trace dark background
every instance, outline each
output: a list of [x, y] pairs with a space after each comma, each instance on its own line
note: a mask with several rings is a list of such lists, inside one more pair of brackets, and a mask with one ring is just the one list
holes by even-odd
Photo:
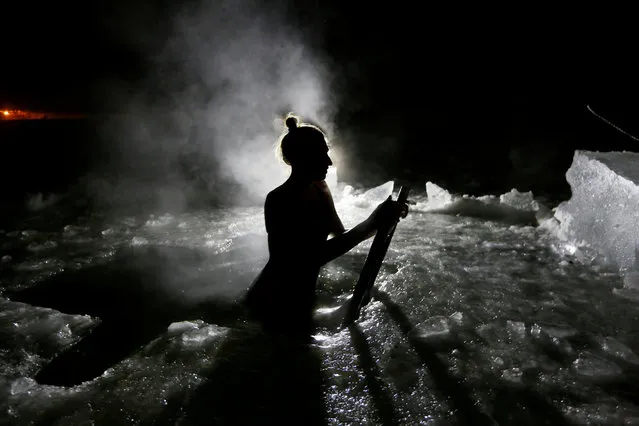
[[[598, 120], [586, 110], [586, 104], [633, 134], [639, 134], [636, 71], [632, 47], [637, 35], [628, 10], [608, 8], [545, 7], [531, 4], [511, 8], [403, 2], [362, 4], [358, 2], [320, 1], [297, 2], [263, 1], [265, 8], [284, 5], [286, 19], [297, 27], [309, 47], [323, 54], [332, 71], [331, 87], [337, 98], [335, 129], [396, 140], [391, 144], [367, 143], [366, 137], [341, 141], [340, 150], [350, 156], [349, 169], [340, 171], [343, 179], [367, 186], [394, 179], [422, 186], [426, 180], [434, 181], [453, 191], [478, 195], [504, 192], [516, 187], [559, 201], [570, 196], [564, 177], [575, 149], [639, 151], [639, 144]], [[88, 113], [88, 119], [70, 121], [0, 122], [1, 178], [6, 183], [5, 200], [23, 198], [27, 192], [62, 192], [79, 177], [109, 161], [111, 141], [101, 136], [101, 116], [119, 110], [107, 95], [115, 83], [148, 92], [146, 96], [162, 98], [168, 89], [162, 85], [148, 86], [148, 78], [164, 65], [156, 57], [171, 36], [172, 17], [195, 2], [111, 2], [86, 5], [46, 3], [3, 6], [1, 22], [3, 27], [2, 62], [0, 69], [0, 107]], [[170, 65], [179, 79], [180, 63]]]

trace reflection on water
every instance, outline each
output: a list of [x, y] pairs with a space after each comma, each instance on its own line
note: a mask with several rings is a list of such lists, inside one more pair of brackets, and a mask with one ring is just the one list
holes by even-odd
[[324, 391], [321, 370], [321, 355], [315, 347], [290, 341], [289, 339], [266, 335], [258, 330], [233, 330], [227, 336], [217, 354], [215, 363], [206, 374], [205, 382], [186, 397], [179, 409], [181, 416], [179, 424], [212, 424], [237, 425], [254, 424], [257, 418], [262, 424], [326, 424], [323, 396]]
[[[244, 322], [236, 303], [267, 259], [261, 209], [244, 208], [207, 212], [112, 219], [82, 218], [59, 227], [4, 230], [0, 235], [0, 276], [2, 292], [0, 319], [0, 407], [3, 419], [15, 424], [55, 420], [60, 424], [193, 424], [204, 423], [235, 424], [302, 419], [301, 423], [356, 424], [521, 424], [626, 423], [639, 420], [639, 310], [636, 302], [613, 294], [622, 284], [618, 275], [598, 265], [580, 263], [545, 229], [488, 218], [415, 211], [399, 225], [378, 279], [378, 292], [354, 327], [336, 332], [320, 330], [312, 345], [301, 345], [261, 333]], [[321, 308], [331, 309], [343, 301], [354, 285], [371, 241], [325, 267], [318, 290]], [[373, 203], [360, 200], [336, 203], [347, 224], [353, 224], [372, 209]], [[94, 368], [84, 379], [45, 366], [64, 358]], [[87, 382], [71, 387], [57, 386], [63, 378]], [[47, 380], [42, 372], [55, 370]]]

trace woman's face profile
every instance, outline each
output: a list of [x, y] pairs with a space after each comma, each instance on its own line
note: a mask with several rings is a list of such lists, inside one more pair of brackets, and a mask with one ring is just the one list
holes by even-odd
[[309, 146], [304, 156], [300, 158], [299, 167], [311, 180], [316, 181], [324, 180], [327, 174], [328, 168], [333, 165], [332, 161], [328, 153], [329, 149], [325, 141], [317, 139], [318, 140], [309, 141]]

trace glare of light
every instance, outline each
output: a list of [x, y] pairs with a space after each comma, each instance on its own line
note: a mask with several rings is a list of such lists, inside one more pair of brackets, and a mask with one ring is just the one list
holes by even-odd
[[7, 110], [3, 111], [3, 115], [8, 116], [10, 114], [9, 111], [5, 111]]

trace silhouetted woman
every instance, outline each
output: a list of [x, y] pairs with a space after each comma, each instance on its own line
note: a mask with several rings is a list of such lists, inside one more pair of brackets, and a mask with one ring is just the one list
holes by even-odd
[[406, 217], [407, 207], [389, 199], [379, 205], [367, 219], [350, 230], [345, 230], [335, 208], [331, 193], [325, 181], [328, 168], [332, 165], [325, 136], [319, 128], [306, 124], [299, 126], [296, 118], [291, 116], [286, 119], [288, 131], [280, 141], [282, 159], [291, 167], [291, 174], [285, 182], [267, 195], [264, 208], [266, 229], [268, 234], [269, 261], [251, 286], [245, 301], [250, 317], [260, 322], [267, 331], [290, 334], [300, 337], [308, 336], [312, 333], [316, 283], [321, 266], [347, 252], [364, 240], [373, 236], [380, 225], [399, 216]]

